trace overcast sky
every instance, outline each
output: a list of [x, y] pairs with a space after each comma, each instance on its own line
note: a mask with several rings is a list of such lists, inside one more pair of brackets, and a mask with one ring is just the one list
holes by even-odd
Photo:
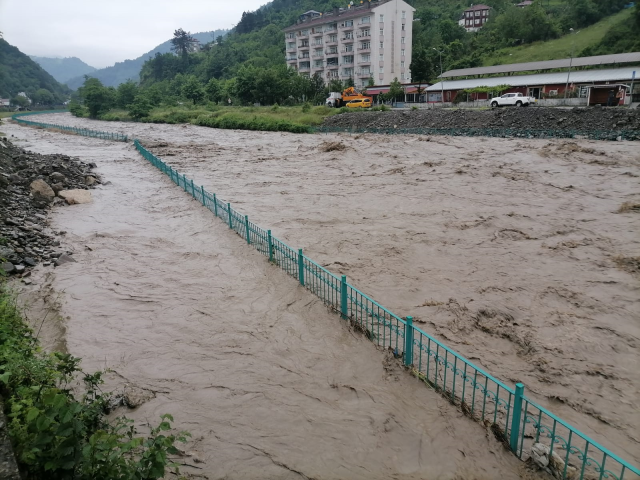
[[28, 55], [68, 57], [78, 57], [90, 65], [100, 68], [112, 65], [116, 62], [135, 58], [152, 49], [159, 44], [171, 38], [174, 30], [180, 27], [192, 33], [232, 28], [239, 20], [243, 11], [256, 9], [269, 0], [55, 0], [54, 0], [0, 0], [0, 29], [7, 41]]

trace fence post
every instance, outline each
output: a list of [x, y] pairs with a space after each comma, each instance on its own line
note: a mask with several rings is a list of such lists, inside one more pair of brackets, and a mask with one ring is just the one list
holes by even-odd
[[201, 189], [202, 201], [203, 206], [207, 206], [206, 205], [205, 193], [204, 186], [201, 185]]
[[214, 214], [217, 218], [218, 215], [217, 200], [215, 192], [213, 195], [214, 210]]
[[298, 253], [298, 267], [299, 281], [302, 286], [304, 286], [304, 263], [303, 250], [299, 248]]
[[404, 362], [405, 366], [409, 366], [413, 364], [413, 347], [414, 339], [413, 318], [407, 315], [405, 323], [405, 335]]
[[246, 214], [245, 216], [245, 224], [246, 236], [247, 244], [250, 244], [250, 232], [248, 216]]
[[183, 174], [183, 182], [185, 194], [187, 191], [187, 183], [186, 174]]
[[348, 319], [347, 291], [347, 277], [344, 275], [342, 275], [341, 280], [341, 287], [340, 291], [341, 295], [341, 315], [343, 319]]
[[227, 203], [227, 208], [229, 224], [230, 229], [233, 229], [232, 219], [230, 203]]
[[191, 180], [191, 187], [192, 197], [196, 198], [195, 197], [195, 191], [194, 182], [192, 178]]
[[517, 456], [517, 448], [520, 431], [520, 427], [524, 389], [524, 385], [521, 383], [517, 383], [515, 387], [515, 392], [511, 423], [510, 444], [511, 449]]
[[269, 261], [272, 262], [273, 262], [273, 252], [272, 235], [271, 230], [268, 230], [267, 232], [268, 236], [268, 240], [269, 256]]

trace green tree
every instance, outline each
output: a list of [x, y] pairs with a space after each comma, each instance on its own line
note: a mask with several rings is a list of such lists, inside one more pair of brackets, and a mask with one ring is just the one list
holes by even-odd
[[205, 91], [202, 85], [199, 81], [194, 75], [190, 75], [187, 79], [182, 88], [182, 95], [186, 98], [192, 101], [194, 105], [203, 101], [205, 97]]
[[86, 77], [84, 84], [79, 90], [79, 94], [82, 99], [84, 104], [88, 110], [90, 118], [96, 118], [101, 114], [106, 112], [115, 104], [115, 90], [105, 87], [98, 79], [94, 78]]
[[29, 105], [29, 101], [26, 97], [19, 95], [14, 96], [10, 101], [11, 105], [23, 108]]
[[191, 36], [190, 32], [187, 32], [180, 28], [174, 31], [174, 36], [171, 40], [172, 46], [172, 50], [177, 54], [183, 57], [185, 57], [191, 52], [195, 51], [199, 42]]
[[219, 81], [215, 78], [211, 78], [205, 87], [205, 92], [207, 97], [209, 101], [216, 103], [220, 102], [222, 99], [221, 95], [222, 93], [222, 89]]
[[128, 112], [131, 117], [138, 120], [142, 118], [148, 117], [153, 107], [145, 95], [138, 94], [134, 99], [129, 106], [129, 110]]
[[136, 83], [130, 80], [126, 82], [121, 84], [117, 88], [116, 101], [117, 107], [125, 109], [131, 104], [132, 104], [138, 92], [138, 87]]
[[238, 71], [236, 77], [236, 97], [243, 103], [252, 103], [256, 101], [254, 94], [256, 91], [256, 80], [258, 75], [258, 71], [255, 67], [248, 65], [243, 65]]
[[346, 80], [345, 84], [345, 88], [352, 87], [356, 86], [355, 85], [354, 80], [352, 76], [351, 76]]
[[413, 50], [412, 57], [412, 61], [410, 65], [411, 77], [413, 82], [418, 84], [417, 91], [416, 93], [420, 96], [424, 93], [424, 89], [422, 85], [427, 83], [434, 76], [433, 71], [433, 66], [423, 47]]
[[389, 91], [385, 96], [385, 99], [395, 101], [399, 98], [404, 95], [404, 90], [402, 86], [397, 77], [396, 76], [390, 85]]
[[34, 103], [40, 105], [53, 105], [55, 102], [55, 98], [53, 94], [47, 89], [42, 88], [39, 89], [32, 95]]

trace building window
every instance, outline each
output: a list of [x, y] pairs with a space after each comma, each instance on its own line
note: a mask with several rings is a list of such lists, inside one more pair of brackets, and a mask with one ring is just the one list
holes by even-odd
[[404, 31], [405, 31], [405, 24], [403, 23], [401, 27], [401, 30]]
[[405, 49], [401, 49], [401, 56], [403, 56], [404, 58], [405, 54]]
[[477, 26], [480, 22], [480, 20], [479, 19], [475, 19], [475, 23]]
[[403, 72], [401, 75], [401, 80], [405, 80], [405, 75]]
[[379, 56], [379, 60], [382, 61], [384, 60], [384, 54], [380, 54]]
[[361, 21], [361, 23], [366, 24], [370, 23], [370, 18], [368, 15], [367, 17], [363, 17]]
[[369, 54], [363, 54], [365, 55], [361, 55], [361, 61], [364, 62], [370, 62], [371, 57], [370, 56]]
[[383, 24], [384, 20], [384, 16], [382, 13], [380, 16], [380, 22], [382, 22]]
[[383, 42], [380, 42], [380, 49], [383, 49], [384, 47], [384, 46]]
[[383, 35], [384, 33], [384, 29], [382, 28], [380, 28], [380, 35]]
[[480, 15], [480, 11], [476, 11], [475, 14], [476, 17], [479, 17]]
[[466, 17], [469, 18], [471, 17], [471, 12], [466, 12]]
[[384, 68], [382, 67], [379, 68], [379, 73], [382, 74], [384, 73]]
[[402, 11], [402, 19], [406, 19], [406, 11]]
[[405, 61], [401, 61], [401, 68], [405, 68]]
[[401, 44], [405, 44], [405, 37], [401, 37]]

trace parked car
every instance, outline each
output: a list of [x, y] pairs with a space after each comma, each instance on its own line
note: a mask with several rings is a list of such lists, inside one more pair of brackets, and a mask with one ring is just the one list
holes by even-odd
[[519, 107], [524, 106], [528, 106], [536, 103], [537, 99], [536, 98], [522, 95], [522, 93], [508, 93], [498, 97], [492, 98], [489, 102], [492, 108], [503, 106], [515, 106]]
[[372, 102], [371, 99], [367, 98], [359, 98], [361, 99], [356, 99], [352, 100], [346, 104], [346, 107], [351, 108], [368, 108], [372, 106]]

